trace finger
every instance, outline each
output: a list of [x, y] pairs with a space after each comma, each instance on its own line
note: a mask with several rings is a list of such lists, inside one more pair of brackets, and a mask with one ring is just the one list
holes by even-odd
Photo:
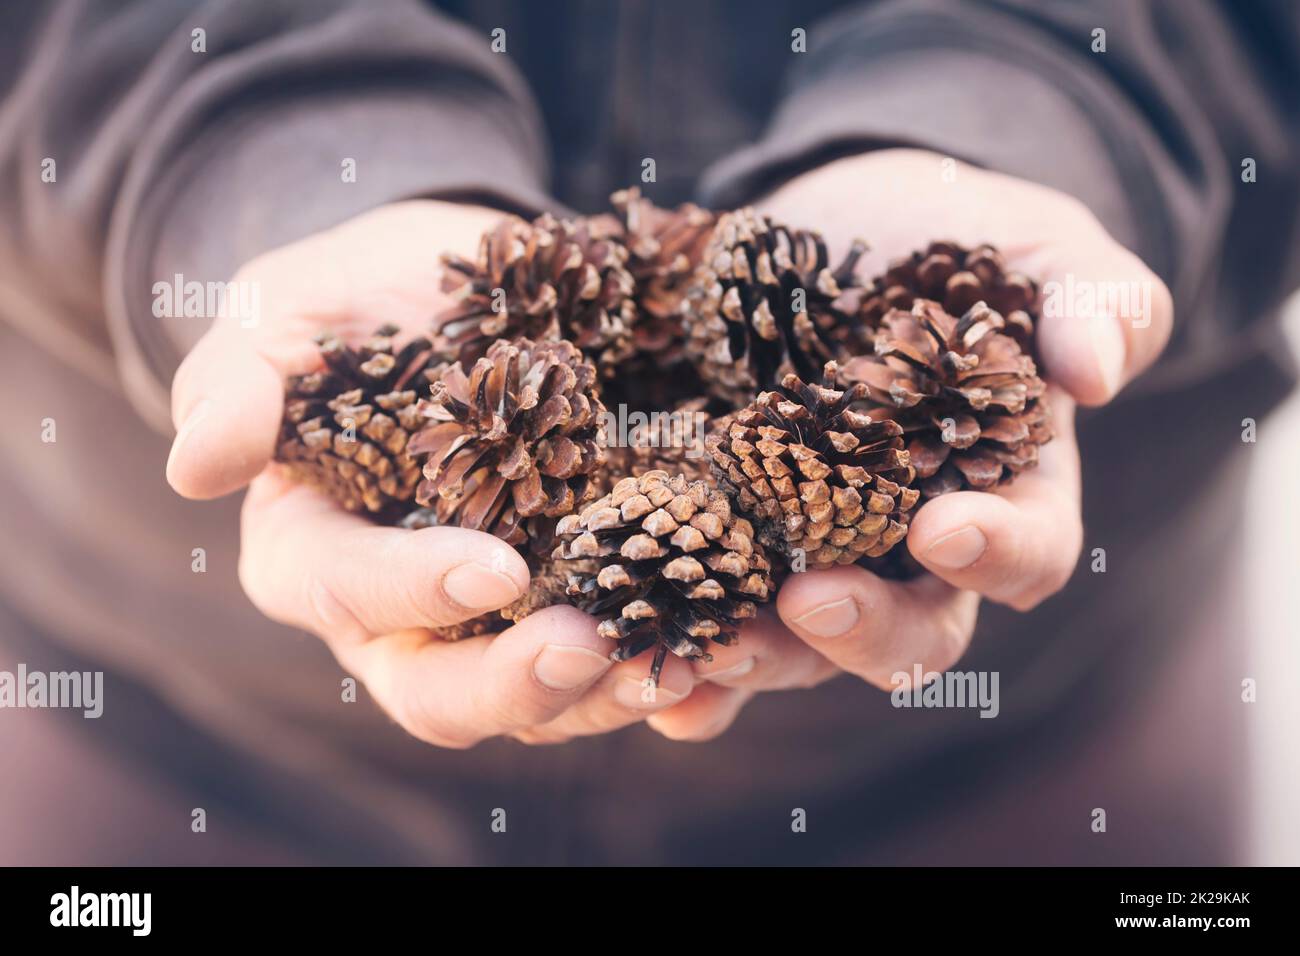
[[736, 644], [710, 647], [711, 662], [693, 662], [696, 678], [713, 684], [753, 691], [812, 687], [837, 673], [838, 668], [802, 640], [790, 633], [771, 608], [764, 607], [755, 618], [745, 623]]
[[172, 419], [177, 431], [165, 469], [169, 484], [182, 496], [201, 500], [218, 497], [243, 487], [266, 466], [274, 450], [283, 404], [282, 374], [252, 346], [251, 332], [223, 324], [208, 332], [183, 361], [174, 378], [172, 390]]
[[960, 492], [944, 495], [927, 502], [915, 513], [905, 545], [925, 568], [955, 587], [973, 590], [988, 598], [1026, 611], [1061, 589], [1073, 574], [1082, 545], [1079, 458], [1074, 432], [1072, 401], [1054, 388], [1050, 391], [1055, 438], [1041, 449], [1039, 467], [1023, 472], [1016, 481], [996, 493]]
[[342, 665], [363, 679], [378, 703], [415, 737], [442, 747], [465, 748], [493, 736], [507, 735], [553, 720], [581, 698], [589, 686], [613, 666], [609, 658], [613, 643], [597, 635], [595, 620], [573, 608], [558, 606], [535, 613], [503, 633], [451, 643], [429, 638], [426, 631], [406, 630], [364, 643], [338, 646], [336, 652]]
[[831, 662], [881, 688], [892, 688], [891, 675], [920, 664], [925, 671], [945, 671], [965, 652], [972, 636], [979, 600], [974, 592], [960, 591], [929, 575], [907, 583], [887, 582], [863, 569], [851, 566], [791, 575], [777, 594], [777, 606], [780, 616], [790, 629]]
[[650, 727], [669, 739], [686, 742], [703, 742], [719, 736], [733, 724], [743, 707], [753, 695], [751, 691], [708, 684], [696, 688], [687, 700], [652, 715], [645, 721]]
[[558, 739], [607, 733], [644, 720], [652, 714], [679, 704], [691, 696], [695, 687], [694, 675], [688, 662], [670, 655], [664, 662], [657, 687], [649, 678], [649, 654], [616, 664], [572, 707], [549, 724], [535, 729], [534, 733]]
[[1084, 222], [1063, 237], [1046, 242], [1015, 265], [1041, 279], [1043, 299], [1037, 340], [1046, 375], [1061, 384], [1076, 400], [1089, 406], [1109, 402], [1121, 388], [1153, 363], [1165, 346], [1173, 328], [1173, 302], [1167, 286], [1134, 254], [1114, 241], [1081, 205], [1078, 217]]
[[514, 549], [489, 534], [456, 528], [430, 528], [414, 531], [381, 527], [339, 510], [326, 496], [269, 472], [252, 482], [242, 515], [240, 579], [253, 604], [273, 619], [310, 630], [324, 637], [358, 641], [404, 628], [447, 626], [504, 607], [526, 592], [530, 578], [526, 563]]

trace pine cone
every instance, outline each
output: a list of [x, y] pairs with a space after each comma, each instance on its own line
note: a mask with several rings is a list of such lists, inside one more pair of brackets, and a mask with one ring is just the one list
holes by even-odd
[[410, 454], [423, 457], [424, 478], [415, 494], [419, 504], [432, 508], [438, 524], [488, 531], [515, 545], [548, 533], [542, 527], [524, 527], [525, 519], [566, 515], [595, 495], [592, 480], [605, 463], [605, 410], [598, 396], [596, 368], [570, 343], [521, 340], [495, 342], [466, 376], [460, 362], [438, 368], [429, 399], [418, 404], [426, 427], [410, 439]]
[[641, 196], [639, 188], [633, 187], [612, 194], [611, 201], [622, 217], [625, 243], [630, 253], [628, 268], [636, 283], [637, 320], [634, 329], [634, 345], [637, 353], [656, 357], [661, 365], [681, 358], [684, 341], [681, 312], [691, 278], [702, 261], [716, 222], [715, 214], [688, 202], [672, 210], [662, 209]]
[[[827, 361], [870, 350], [869, 331], [856, 319], [865, 290], [853, 277], [856, 264], [866, 247], [857, 241], [837, 266], [831, 267], [823, 238], [814, 231], [789, 229], [747, 208], [721, 215], [693, 285], [687, 321], [687, 349], [701, 376], [714, 393], [739, 405], [749, 401], [759, 389], [773, 388], [789, 372], [813, 379]], [[795, 311], [795, 289], [803, 290], [803, 310]]]
[[348, 511], [367, 511], [380, 521], [393, 521], [412, 505], [421, 470], [408, 451], [408, 438], [424, 424], [416, 409], [417, 388], [422, 388], [431, 345], [427, 339], [416, 338], [395, 354], [393, 339], [399, 329], [387, 324], [359, 348], [350, 348], [330, 332], [316, 338], [325, 367], [322, 371], [290, 378], [286, 385], [286, 403], [276, 455], [294, 479], [321, 488]]
[[1049, 410], [1042, 398], [1046, 386], [1037, 375], [1034, 361], [1008, 333], [1003, 316], [979, 302], [957, 320], [935, 303], [918, 298], [910, 312], [894, 310], [884, 317], [876, 342], [877, 358], [854, 360], [845, 370], [845, 378], [867, 384], [872, 418], [895, 420], [902, 426], [923, 499], [966, 488], [984, 490], [1011, 480], [1018, 472], [1037, 463], [1038, 447], [1052, 437]]
[[711, 472], [704, 442], [712, 423], [709, 412], [710, 400], [702, 396], [679, 404], [671, 413], [647, 413], [645, 426], [623, 436], [609, 436], [612, 445], [608, 448], [608, 471], [612, 480], [653, 471], [664, 471], [670, 474], [683, 474], [690, 480], [709, 479]]
[[[469, 365], [485, 354], [495, 339], [525, 337], [540, 341], [568, 339], [603, 366], [611, 366], [632, 354], [631, 331], [635, 316], [634, 281], [626, 266], [629, 253], [619, 239], [620, 227], [611, 217], [560, 221], [546, 213], [532, 222], [509, 216], [483, 236], [476, 262], [451, 255], [444, 256], [443, 290], [452, 293], [456, 303], [437, 318], [439, 350]], [[494, 290], [505, 293], [502, 302]]]
[[734, 497], [739, 512], [754, 521], [762, 544], [791, 561], [801, 550], [809, 568], [823, 568], [884, 554], [904, 537], [918, 494], [910, 485], [913, 475], [899, 425], [889, 421], [875, 421], [850, 409], [850, 404], [866, 397], [866, 386], [836, 387], [837, 363], [826, 364], [822, 386], [805, 384], [796, 374], [786, 374], [778, 391], [763, 392], [753, 404], [735, 414], [725, 430], [707, 440], [716, 475]]
[[755, 602], [767, 602], [774, 587], [768, 562], [749, 522], [734, 514], [725, 494], [709, 490], [706, 483], [655, 471], [618, 481], [609, 495], [560, 520], [556, 532], [562, 542], [553, 555], [558, 559], [599, 559], [599, 573], [583, 575], [570, 590], [586, 610], [603, 618], [598, 633], [619, 642], [613, 660], [628, 660], [655, 646], [650, 678], [657, 683], [667, 653], [710, 661], [706, 643], [732, 644], [740, 622], [756, 614]]
[[457, 641], [485, 635], [495, 635], [509, 628], [513, 622], [502, 615], [504, 611], [490, 613], [461, 622], [430, 630], [435, 638], [445, 641]]
[[512, 623], [522, 620], [535, 612], [555, 605], [569, 603], [569, 590], [576, 576], [592, 576], [600, 571], [600, 563], [594, 560], [558, 561], [548, 557], [535, 562], [532, 569], [530, 588], [527, 594], [500, 611], [500, 615]]
[[886, 313], [893, 309], [910, 310], [917, 297], [938, 302], [950, 315], [959, 316], [981, 301], [1002, 315], [1007, 325], [1006, 332], [1024, 346], [1031, 341], [1038, 312], [1038, 286], [1022, 273], [1008, 271], [1001, 253], [988, 243], [968, 250], [953, 242], [936, 240], [923, 250], [892, 263], [884, 274], [873, 280], [870, 295], [862, 302], [862, 320], [872, 328], [877, 328]]

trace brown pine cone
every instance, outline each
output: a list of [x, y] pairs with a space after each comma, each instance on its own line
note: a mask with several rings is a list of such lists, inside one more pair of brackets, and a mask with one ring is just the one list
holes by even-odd
[[435, 638], [445, 641], [457, 641], [485, 635], [495, 635], [509, 628], [513, 622], [503, 616], [503, 612], [494, 612], [451, 625], [430, 630]]
[[777, 391], [763, 392], [753, 404], [734, 414], [725, 431], [711, 436], [708, 443], [716, 475], [735, 500], [739, 512], [754, 521], [762, 544], [792, 563], [801, 551], [809, 568], [823, 568], [883, 554], [904, 538], [918, 492], [910, 486], [913, 476], [899, 426], [889, 421], [875, 421], [850, 409], [851, 404], [866, 397], [866, 386], [858, 385], [843, 390], [836, 385], [837, 365], [827, 363], [822, 385], [809, 385], [792, 373], [786, 375]]
[[986, 244], [967, 249], [951, 241], [935, 241], [924, 250], [891, 263], [886, 272], [872, 281], [870, 294], [862, 302], [862, 320], [872, 328], [877, 328], [886, 313], [893, 309], [910, 310], [917, 297], [937, 302], [951, 315], [960, 316], [981, 301], [1002, 315], [1007, 325], [1007, 332], [1024, 346], [1031, 341], [1039, 307], [1039, 289], [1033, 281], [1021, 273], [1008, 271], [1001, 253], [993, 246]]
[[413, 505], [421, 468], [409, 453], [408, 438], [424, 424], [415, 407], [430, 353], [430, 341], [418, 337], [394, 354], [394, 338], [399, 328], [386, 324], [358, 348], [347, 347], [334, 333], [324, 333], [316, 339], [325, 368], [319, 372], [291, 377], [286, 384], [286, 402], [276, 454], [293, 479], [321, 488], [348, 511], [367, 511], [379, 521], [394, 521]]
[[[720, 216], [703, 263], [694, 278], [687, 315], [687, 351], [711, 392], [738, 405], [750, 401], [758, 390], [775, 387], [788, 372], [815, 379], [825, 362], [870, 350], [869, 331], [857, 318], [866, 289], [858, 284], [853, 271], [866, 246], [858, 241], [838, 264], [832, 268], [824, 241], [815, 231], [789, 229], [746, 208]], [[796, 289], [803, 292], [803, 309], [796, 312]]]
[[656, 471], [618, 481], [611, 493], [587, 506], [581, 513], [561, 518], [556, 532], [561, 541], [554, 554], [555, 559], [596, 559], [600, 565], [599, 573], [581, 575], [570, 591], [584, 609], [602, 618], [598, 633], [619, 643], [611, 658], [624, 661], [655, 647], [650, 677], [656, 684], [668, 651], [684, 658], [712, 659], [706, 649], [709, 641], [725, 645], [734, 642], [740, 622], [756, 614], [755, 602], [767, 602], [774, 589], [770, 566], [749, 522], [734, 514], [726, 496], [701, 481], [690, 482], [683, 476]]
[[423, 460], [424, 479], [417, 488], [417, 503], [432, 508], [438, 524], [488, 531], [517, 546], [545, 532], [539, 527], [524, 528], [525, 519], [566, 515], [594, 496], [593, 478], [605, 464], [605, 410], [598, 396], [596, 369], [571, 342], [496, 341], [466, 375], [460, 362], [438, 368], [429, 399], [418, 403], [425, 427], [410, 441], [409, 452]]
[[618, 237], [621, 229], [611, 216], [562, 221], [546, 213], [530, 223], [517, 217], [507, 217], [482, 237], [477, 260], [471, 261], [452, 255], [444, 256], [443, 290], [452, 293], [455, 304], [434, 319], [439, 332], [436, 344], [440, 352], [470, 365], [485, 354], [495, 339], [525, 337], [540, 341], [570, 340], [605, 368], [632, 354], [631, 332], [635, 317], [634, 281], [626, 266], [629, 253]]
[[867, 384], [872, 417], [894, 419], [902, 426], [923, 499], [962, 489], [986, 490], [1011, 479], [1022, 470], [1037, 464], [1039, 446], [1052, 438], [1049, 410], [1042, 398], [1045, 388], [1032, 359], [1008, 333], [1003, 316], [979, 302], [957, 320], [936, 303], [918, 298], [910, 312], [894, 310], [884, 317], [875, 345], [878, 358], [854, 360], [844, 371], [846, 379]]
[[622, 217], [625, 243], [630, 253], [628, 268], [636, 282], [637, 317], [633, 336], [636, 353], [656, 357], [661, 363], [672, 362], [681, 357], [684, 340], [681, 311], [692, 276], [702, 261], [716, 221], [715, 213], [689, 203], [671, 210], [659, 208], [641, 195], [639, 188], [632, 187], [612, 194], [611, 201]]
[[580, 575], [593, 576], [601, 569], [598, 561], [591, 560], [558, 561], [548, 557], [533, 562], [529, 592], [498, 613], [513, 624], [540, 610], [559, 604], [570, 604], [569, 590], [575, 577]]

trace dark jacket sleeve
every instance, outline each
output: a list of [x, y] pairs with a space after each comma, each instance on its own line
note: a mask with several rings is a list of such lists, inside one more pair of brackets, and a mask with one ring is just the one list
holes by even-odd
[[[1216, 4], [1207, 0], [1101, 0], [1073, 3], [911, 0], [854, 7], [810, 28], [807, 48], [763, 139], [709, 170], [703, 182], [704, 200], [723, 207], [747, 200], [837, 155], [888, 146], [915, 145], [1051, 186], [1081, 198], [1119, 240], [1137, 253], [1172, 287], [1179, 317], [1171, 350], [1152, 380], [1205, 375], [1207, 366], [1278, 348], [1270, 322], [1283, 298], [1296, 284], [1300, 259], [1295, 239], [1300, 206], [1300, 13], [1290, 0]], [[1254, 182], [1243, 181], [1243, 162], [1254, 162]]]
[[[472, 196], [512, 208], [544, 206], [545, 146], [540, 119], [524, 84], [505, 56], [491, 53], [489, 36], [472, 32], [413, 0], [316, 0], [310, 4], [265, 0], [64, 2], [4, 5], [0, 35], [0, 177], [0, 315], [91, 375], [120, 381], [141, 413], [161, 428], [169, 428], [167, 395], [172, 372], [204, 323], [162, 323], [151, 315], [151, 287], [179, 272], [187, 280], [222, 281], [252, 255], [344, 220], [379, 203], [415, 196]], [[344, 161], [355, 161], [355, 181], [344, 181]]]

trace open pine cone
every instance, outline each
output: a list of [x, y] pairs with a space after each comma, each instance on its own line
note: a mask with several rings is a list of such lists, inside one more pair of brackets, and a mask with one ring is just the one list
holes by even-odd
[[918, 494], [910, 485], [913, 473], [898, 424], [876, 420], [852, 410], [849, 405], [866, 397], [866, 386], [837, 387], [837, 365], [826, 364], [822, 386], [807, 384], [793, 373], [786, 375], [777, 391], [763, 392], [753, 404], [734, 414], [724, 430], [709, 437], [708, 445], [717, 475], [734, 497], [739, 512], [755, 522], [761, 543], [790, 561], [802, 550], [809, 568], [823, 568], [884, 554], [904, 537]]
[[594, 496], [593, 479], [605, 464], [605, 410], [598, 396], [596, 369], [572, 343], [520, 340], [495, 342], [466, 375], [460, 362], [438, 368], [429, 398], [418, 405], [426, 426], [410, 441], [409, 453], [422, 458], [424, 479], [417, 488], [417, 502], [433, 509], [437, 524], [488, 531], [515, 545], [548, 534], [544, 528], [524, 528], [525, 519], [566, 515]]
[[894, 310], [884, 317], [876, 341], [877, 358], [854, 360], [845, 370], [846, 379], [867, 384], [872, 418], [895, 420], [901, 426], [924, 499], [961, 489], [987, 490], [1012, 479], [1017, 473], [1036, 464], [1039, 446], [1052, 438], [1049, 410], [1042, 398], [1045, 388], [1032, 359], [1006, 331], [1005, 319], [981, 302], [956, 319], [935, 302], [918, 299], [909, 311]]
[[408, 438], [424, 424], [415, 407], [419, 392], [425, 385], [423, 374], [431, 350], [428, 339], [416, 338], [394, 354], [393, 338], [400, 330], [387, 324], [357, 348], [348, 347], [336, 336], [327, 332], [316, 339], [325, 368], [319, 372], [291, 377], [286, 385], [286, 402], [276, 454], [293, 479], [322, 489], [349, 511], [368, 511], [380, 521], [394, 520], [412, 506], [421, 468], [409, 454]]
[[1008, 271], [1001, 253], [993, 246], [986, 244], [967, 249], [951, 241], [935, 241], [925, 249], [892, 263], [883, 275], [873, 280], [870, 293], [862, 302], [862, 320], [872, 328], [877, 328], [886, 313], [893, 309], [910, 310], [917, 297], [937, 302], [951, 315], [960, 316], [981, 301], [1003, 316], [1007, 333], [1024, 345], [1031, 340], [1038, 311], [1038, 287], [1031, 279], [1020, 273]]
[[[853, 271], [866, 246], [859, 242], [832, 268], [824, 240], [815, 231], [788, 229], [747, 208], [721, 215], [693, 284], [687, 316], [687, 352], [713, 393], [738, 405], [751, 400], [758, 390], [773, 387], [790, 371], [806, 379], [816, 378], [825, 362], [870, 350], [869, 329], [857, 319], [865, 289], [856, 282]], [[795, 290], [803, 291], [803, 310], [796, 310]]]
[[667, 652], [686, 658], [711, 659], [706, 649], [709, 641], [725, 645], [734, 642], [740, 622], [756, 614], [755, 602], [766, 602], [774, 588], [770, 566], [749, 522], [734, 514], [727, 497], [701, 481], [690, 482], [683, 476], [656, 471], [620, 480], [609, 494], [559, 521], [556, 533], [561, 542], [553, 554], [557, 560], [599, 560], [599, 573], [580, 574], [570, 591], [584, 609], [602, 618], [598, 633], [619, 643], [612, 659], [623, 662], [655, 647], [650, 677], [657, 683]]
[[634, 281], [626, 266], [629, 253], [619, 238], [620, 227], [611, 217], [559, 220], [546, 213], [531, 222], [509, 216], [483, 236], [475, 262], [452, 255], [444, 256], [443, 290], [452, 294], [456, 303], [434, 320], [440, 331], [436, 343], [439, 351], [469, 364], [482, 357], [495, 339], [526, 337], [536, 340], [570, 340], [605, 368], [623, 360], [631, 353], [631, 331], [635, 316]]
[[630, 254], [627, 266], [635, 281], [638, 312], [633, 336], [636, 353], [655, 357], [660, 364], [672, 362], [681, 357], [684, 340], [681, 311], [691, 279], [703, 258], [717, 218], [714, 213], [688, 203], [671, 210], [660, 208], [642, 196], [637, 186], [612, 194], [611, 201], [622, 217], [625, 243]]

